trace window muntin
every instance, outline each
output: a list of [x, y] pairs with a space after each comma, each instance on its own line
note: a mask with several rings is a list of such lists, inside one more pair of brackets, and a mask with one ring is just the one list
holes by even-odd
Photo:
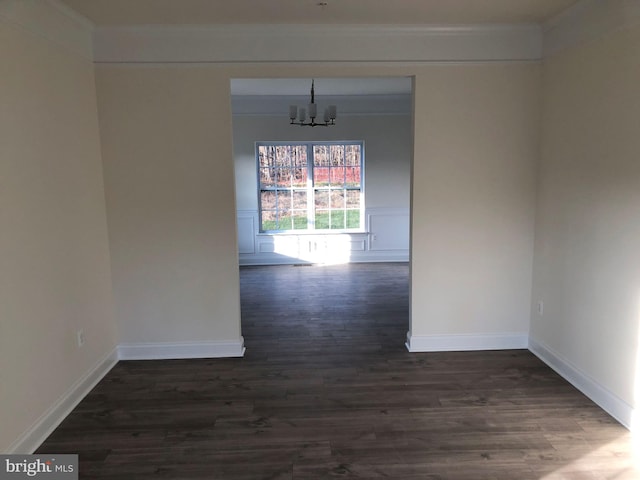
[[258, 171], [260, 226], [260, 232], [274, 232], [312, 230], [316, 231], [359, 230], [363, 224], [363, 173], [364, 155], [363, 142], [313, 142], [309, 143], [257, 143], [256, 148]]

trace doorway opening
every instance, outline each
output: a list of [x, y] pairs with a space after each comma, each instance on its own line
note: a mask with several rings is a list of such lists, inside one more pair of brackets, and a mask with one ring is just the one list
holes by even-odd
[[[380, 325], [384, 321], [363, 306], [375, 306], [376, 311], [385, 312], [378, 300], [388, 294], [388, 316], [401, 326], [387, 342], [402, 347], [409, 322], [409, 283], [411, 196], [413, 145], [413, 108], [412, 81], [410, 77], [326, 78], [314, 79], [315, 101], [320, 112], [326, 104], [337, 107], [336, 125], [310, 127], [289, 124], [290, 105], [305, 105], [309, 100], [310, 78], [240, 78], [231, 80], [234, 158], [243, 334], [250, 349], [258, 342], [269, 343], [255, 327], [259, 317], [272, 316], [276, 338], [283, 338], [284, 334], [331, 338], [341, 332], [352, 337], [357, 330], [363, 336], [373, 328], [362, 321], [365, 312]], [[361, 190], [356, 194], [347, 174], [337, 180], [353, 163], [346, 153], [353, 144], [362, 145]], [[319, 145], [323, 148], [326, 143], [326, 155], [300, 162], [299, 145]], [[351, 317], [350, 326], [326, 323], [336, 314]], [[282, 146], [280, 151], [259, 151], [264, 144]], [[302, 165], [316, 172], [305, 171], [304, 183], [297, 178]], [[293, 314], [306, 319], [303, 323], [287, 323]], [[321, 184], [322, 174], [330, 172], [331, 178], [327, 185]], [[383, 278], [389, 278], [393, 288], [384, 289]], [[338, 305], [351, 305], [352, 310], [339, 312]], [[352, 218], [356, 209], [360, 220], [356, 223]], [[305, 222], [296, 221], [296, 215], [306, 218]], [[313, 265], [313, 269], [301, 269], [302, 265]], [[258, 306], [261, 313], [253, 311], [251, 305]], [[318, 287], [309, 286], [308, 282], [316, 282]], [[341, 292], [350, 292], [348, 297], [341, 296]], [[347, 218], [341, 225], [338, 217]]]

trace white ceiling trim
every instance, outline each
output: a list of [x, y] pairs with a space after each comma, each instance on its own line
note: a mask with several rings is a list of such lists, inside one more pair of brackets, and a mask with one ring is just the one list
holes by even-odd
[[176, 27], [170, 26], [115, 27], [96, 28], [94, 32], [94, 56], [97, 63], [269, 63], [312, 62], [345, 62], [356, 63], [389, 62], [420, 63], [425, 62], [468, 62], [540, 60], [542, 52], [542, 31], [538, 25], [456, 26], [447, 27], [437, 26], [386, 27], [382, 26], [279, 26]]
[[[412, 91], [412, 82], [410, 76], [376, 77], [325, 77], [315, 76], [315, 93], [317, 97], [337, 96], [335, 97], [371, 95], [410, 95]], [[232, 78], [231, 83], [231, 94], [238, 96], [270, 96], [289, 97], [293, 96], [309, 98], [312, 80], [308, 77], [297, 78], [289, 77], [287, 78]]]
[[64, 49], [87, 59], [93, 60], [92, 23], [56, 0], [2, 0], [0, 4], [0, 21], [9, 23], [58, 45]]
[[640, 22], [640, 0], [582, 0], [569, 9], [550, 20], [543, 25], [544, 35], [543, 53], [545, 57], [550, 56], [567, 48], [591, 41], [603, 35], [616, 30], [634, 25]]
[[[338, 105], [338, 116], [363, 115], [409, 115], [412, 111], [412, 94], [404, 94], [400, 95], [366, 95], [344, 96], [315, 96], [319, 111], [323, 110], [325, 106], [332, 104]], [[305, 106], [309, 101], [309, 96], [236, 95], [232, 95], [231, 99], [233, 115], [246, 116], [278, 116], [287, 121], [289, 105]]]

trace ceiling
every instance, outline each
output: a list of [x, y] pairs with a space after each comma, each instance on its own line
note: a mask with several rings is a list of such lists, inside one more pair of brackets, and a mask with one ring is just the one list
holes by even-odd
[[247, 24], [251, 25], [288, 24], [412, 25], [452, 25], [542, 23], [575, 4], [579, 0], [59, 0], [99, 26], [164, 25], [216, 25]]

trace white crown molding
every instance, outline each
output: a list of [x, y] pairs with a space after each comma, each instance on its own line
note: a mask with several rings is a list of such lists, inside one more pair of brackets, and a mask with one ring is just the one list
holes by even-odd
[[456, 26], [305, 26], [271, 25], [267, 26], [239, 26], [181, 27], [169, 26], [99, 27], [94, 30], [94, 54], [96, 63], [258, 63], [341, 62], [360, 63], [383, 62], [468, 62], [539, 60], [541, 56], [542, 34], [538, 25]]
[[[384, 95], [372, 94], [374, 95], [322, 96], [316, 96], [316, 102], [322, 111], [323, 106], [333, 104], [338, 105], [340, 116], [359, 115], [410, 115], [412, 111], [412, 94]], [[309, 100], [309, 96], [257, 95], [232, 95], [231, 99], [233, 116], [281, 116], [287, 112], [289, 105], [305, 105]]]
[[118, 345], [118, 358], [121, 360], [146, 360], [169, 359], [194, 358], [209, 358], [242, 357], [245, 352], [244, 341], [241, 336], [238, 341], [214, 342], [196, 342], [174, 343], [150, 343], [122, 344]]
[[5, 0], [0, 3], [0, 21], [14, 25], [38, 37], [43, 38], [77, 55], [89, 60], [93, 60], [93, 41], [92, 37], [93, 25], [86, 19], [56, 0]]
[[58, 426], [112, 368], [118, 361], [116, 349], [115, 349], [97, 362], [95, 366], [79, 379], [54, 403], [44, 412], [38, 420], [17, 439], [11, 444], [5, 453], [12, 454], [32, 454], [42, 443]]
[[409, 352], [431, 352], [454, 351], [496, 350], [515, 349], [525, 349], [528, 345], [528, 333], [480, 334], [431, 335], [420, 336], [413, 335], [408, 331], [407, 336], [406, 346]]
[[542, 342], [529, 337], [529, 350], [542, 360], [546, 364], [561, 376], [626, 427], [632, 430], [634, 417], [634, 408], [573, 364], [561, 355], [555, 352], [549, 347]]
[[543, 26], [543, 56], [547, 57], [570, 47], [589, 42], [601, 36], [619, 29], [638, 24], [640, 20], [640, 2], [636, 0], [583, 0], [546, 22]]
[[[492, 24], [470, 25], [403, 25], [321, 24], [305, 25], [283, 24], [258, 24], [254, 25], [240, 24], [212, 25], [159, 25], [153, 24], [139, 25], [109, 26], [95, 27], [101, 31], [142, 32], [153, 33], [162, 32], [185, 33], [189, 34], [195, 31], [208, 32], [214, 31], [218, 33], [232, 36], [243, 35], [278, 36], [287, 38], [291, 35], [303, 36], [308, 35], [322, 38], [332, 35], [340, 35], [347, 34], [376, 36], [383, 35], [393, 36], [404, 35], [411, 35], [424, 36], [425, 33], [451, 36], [484, 34], [489, 35], [508, 32], [520, 32], [524, 30], [540, 30], [539, 24], [532, 23], [528, 24]], [[46, 0], [54, 3], [60, 0]]]

